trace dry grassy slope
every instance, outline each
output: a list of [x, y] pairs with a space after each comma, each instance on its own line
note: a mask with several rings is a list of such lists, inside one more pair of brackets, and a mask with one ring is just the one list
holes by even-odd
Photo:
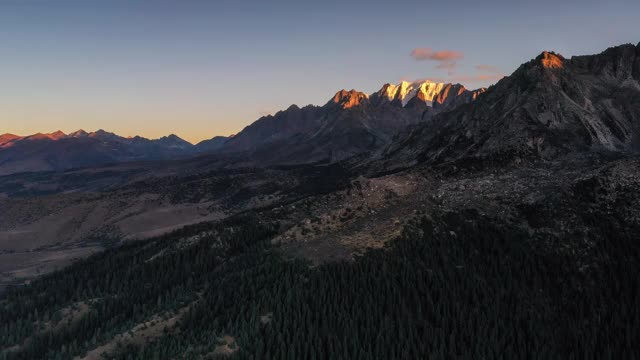
[[600, 213], [608, 215], [628, 228], [640, 226], [640, 158], [603, 159], [592, 154], [561, 159], [557, 161], [471, 172], [453, 165], [432, 169], [424, 167], [391, 175], [374, 178], [361, 177], [353, 181], [349, 189], [326, 195], [309, 198], [274, 210], [274, 217], [284, 219], [285, 230], [274, 240], [285, 252], [310, 259], [315, 263], [337, 260], [348, 260], [370, 248], [379, 248], [399, 234], [405, 223], [416, 217], [445, 212], [477, 211], [481, 215], [496, 218], [521, 226], [532, 234], [555, 234], [567, 239], [577, 238], [586, 243], [590, 240], [589, 219]]
[[224, 213], [209, 211], [210, 202], [190, 204], [173, 204], [155, 194], [143, 194], [138, 196], [110, 198], [74, 195], [70, 198], [62, 195], [30, 199], [4, 200], [0, 205], [7, 210], [7, 215], [0, 220], [0, 248], [5, 251], [28, 251], [46, 248], [53, 246], [66, 246], [99, 241], [103, 239], [122, 235], [126, 238], [144, 238], [196, 222], [211, 220], [224, 216]]
[[[165, 171], [157, 177], [143, 176], [116, 191], [100, 192], [72, 191], [32, 197], [5, 197], [0, 199], [0, 257], [3, 261], [0, 271], [0, 285], [24, 280], [66, 265], [74, 259], [84, 257], [122, 240], [143, 239], [163, 234], [190, 224], [221, 219], [231, 214], [255, 208], [267, 206], [290, 195], [286, 192], [300, 183], [300, 179], [283, 171], [239, 171], [207, 173], [199, 175], [167, 176]], [[89, 169], [60, 176], [80, 182], [76, 177], [85, 175]], [[34, 183], [41, 181], [35, 178]]]
[[281, 219], [284, 226], [281, 234], [272, 240], [275, 244], [279, 244], [288, 252], [308, 258], [316, 263], [331, 260], [351, 260], [353, 255], [369, 248], [379, 248], [388, 240], [399, 235], [405, 221], [413, 215], [413, 207], [424, 197], [418, 196], [430, 187], [426, 178], [407, 173], [369, 179], [360, 177], [352, 181], [348, 189], [328, 194], [307, 198], [295, 203], [273, 209], [273, 217]]
[[[154, 236], [191, 223], [214, 220], [249, 209], [255, 209], [266, 219], [280, 221], [282, 231], [273, 241], [289, 254], [306, 257], [316, 263], [334, 260], [348, 260], [370, 248], [379, 248], [398, 235], [406, 222], [417, 216], [439, 211], [475, 209], [482, 214], [519, 222], [533, 231], [558, 232], [581, 228], [582, 224], [577, 212], [583, 204], [578, 202], [575, 188], [582, 182], [595, 180], [611, 187], [610, 198], [600, 199], [607, 206], [615, 206], [624, 192], [618, 193], [618, 188], [631, 192], [638, 186], [640, 171], [637, 158], [606, 159], [598, 155], [579, 155], [550, 162], [531, 163], [473, 171], [454, 165], [446, 165], [436, 168], [420, 167], [390, 175], [374, 177], [354, 177], [345, 188], [318, 194], [300, 188], [316, 189], [325, 181], [322, 174], [312, 173], [308, 179], [289, 171], [234, 175], [215, 190], [218, 178], [210, 177], [175, 182], [167, 181], [153, 190], [136, 187], [106, 194], [61, 194], [29, 199], [6, 199], [1, 203], [8, 214], [0, 219], [0, 245], [3, 249], [0, 279], [3, 283], [25, 280], [101, 250], [105, 235], [117, 234], [127, 239]], [[638, 204], [621, 206], [628, 212], [626, 221], [638, 222]]]
[[0, 218], [0, 285], [9, 283], [20, 282], [65, 266], [76, 260], [102, 250], [106, 244], [119, 239], [142, 239], [168, 232], [186, 225], [204, 221], [209, 221], [224, 217], [225, 213], [221, 211], [209, 211], [209, 202], [190, 204], [172, 204], [153, 195], [142, 195], [123, 199], [103, 199], [90, 197], [74, 201], [66, 202], [65, 196], [57, 196], [24, 200], [6, 200], [0, 203], [12, 215]]

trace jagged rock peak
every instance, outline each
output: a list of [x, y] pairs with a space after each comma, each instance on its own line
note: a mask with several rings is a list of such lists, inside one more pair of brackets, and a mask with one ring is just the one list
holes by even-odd
[[551, 69], [562, 68], [564, 67], [565, 58], [561, 55], [553, 52], [543, 51], [535, 60], [540, 63], [542, 67]]
[[410, 106], [416, 106], [441, 107], [446, 104], [453, 103], [459, 103], [458, 98], [466, 100], [461, 102], [467, 102], [476, 98], [478, 94], [484, 92], [485, 89], [481, 89], [470, 91], [460, 84], [443, 83], [433, 82], [429, 80], [419, 80], [412, 82], [403, 81], [396, 85], [387, 83], [377, 92], [371, 95], [372, 103], [375, 105], [390, 103], [396, 104], [403, 107]]
[[67, 135], [63, 132], [59, 130], [58, 130], [54, 132], [49, 134], [44, 134], [51, 138], [56, 140], [58, 139], [65, 138]]
[[599, 54], [593, 55], [589, 55], [575, 56], [571, 58], [571, 64], [581, 71], [593, 72], [611, 79], [614, 78], [619, 81], [623, 81], [632, 78], [640, 81], [640, 46], [635, 46], [631, 44], [624, 44], [619, 46], [611, 47]]
[[70, 137], [78, 138], [79, 137], [86, 137], [90, 134], [85, 131], [86, 130], [80, 129], [76, 131], [69, 134], [67, 135]]
[[638, 105], [640, 97], [640, 49], [628, 44], [610, 48], [598, 54], [576, 56], [566, 59], [557, 53], [545, 52], [520, 66], [513, 74], [503, 79], [489, 89], [471, 106], [457, 108], [451, 112], [442, 114], [419, 131], [415, 131], [405, 143], [410, 144], [405, 154], [418, 154], [426, 161], [440, 162], [472, 158], [502, 157], [507, 155], [513, 159], [523, 156], [539, 159], [554, 159], [569, 154], [593, 151], [640, 152], [640, 109]]
[[437, 108], [441, 109], [451, 105], [455, 106], [475, 100], [477, 96], [485, 91], [486, 89], [469, 90], [459, 83], [454, 84], [450, 83], [439, 83], [428, 80], [421, 80], [412, 82], [402, 81], [398, 85], [386, 84], [377, 92], [371, 95], [371, 102], [374, 106], [386, 104], [394, 104], [401, 107], [418, 108]]
[[429, 105], [433, 100], [433, 98], [437, 96], [447, 84], [443, 83], [436, 83], [429, 80], [420, 80], [414, 82], [402, 81], [397, 85], [386, 83], [376, 94], [377, 98], [391, 102], [395, 101], [401, 103], [404, 108], [413, 98], [418, 97]]
[[330, 101], [329, 104], [335, 104], [339, 105], [343, 109], [348, 109], [362, 104], [368, 99], [368, 95], [365, 94], [352, 89], [353, 90], [348, 91], [343, 89], [343, 90], [338, 91]]
[[6, 143], [10, 142], [14, 140], [22, 138], [20, 136], [8, 133], [6, 133], [1, 135], [0, 136], [0, 147]]

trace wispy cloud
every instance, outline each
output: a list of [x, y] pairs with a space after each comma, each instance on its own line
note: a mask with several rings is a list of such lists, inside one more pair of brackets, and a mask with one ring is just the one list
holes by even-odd
[[452, 82], [467, 83], [481, 82], [490, 81], [497, 81], [503, 78], [505, 76], [501, 74], [476, 74], [472, 75], [460, 75], [451, 77], [450, 79]]
[[411, 52], [411, 56], [415, 59], [420, 61], [429, 60], [443, 62], [448, 62], [458, 60], [463, 58], [464, 54], [461, 52], [450, 50], [433, 51], [431, 48], [416, 48]]
[[445, 70], [450, 74], [448, 75], [453, 75], [457, 66], [458, 65], [454, 62], [444, 62], [437, 65], [436, 68], [441, 70]]
[[453, 75], [457, 66], [457, 60], [464, 58], [464, 54], [462, 52], [451, 50], [445, 50], [435, 51], [430, 48], [415, 48], [410, 54], [415, 60], [420, 61], [431, 61], [438, 62], [437, 69], [446, 70], [449, 75]]
[[481, 72], [496, 74], [502, 74], [502, 71], [498, 68], [494, 66], [483, 64], [481, 64], [476, 66], [476, 70], [480, 71]]
[[456, 76], [451, 80], [463, 83], [471, 83], [478, 82], [497, 81], [501, 79], [505, 76], [501, 69], [497, 67], [491, 65], [483, 64], [474, 66], [477, 71], [477, 74]]

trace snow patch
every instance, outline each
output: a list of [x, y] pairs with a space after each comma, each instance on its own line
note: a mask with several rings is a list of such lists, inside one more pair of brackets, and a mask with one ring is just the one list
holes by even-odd
[[400, 100], [403, 107], [407, 105], [408, 102], [419, 94], [421, 94], [427, 106], [432, 106], [433, 101], [447, 84], [443, 83], [435, 83], [428, 80], [422, 80], [413, 82], [401, 81], [398, 85], [390, 84], [384, 89], [384, 95], [389, 101]]

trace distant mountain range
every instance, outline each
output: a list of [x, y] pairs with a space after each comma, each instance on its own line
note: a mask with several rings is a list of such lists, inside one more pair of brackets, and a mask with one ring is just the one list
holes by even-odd
[[218, 137], [194, 145], [173, 134], [159, 139], [152, 140], [138, 136], [132, 137], [124, 137], [102, 130], [94, 132], [87, 132], [82, 129], [69, 134], [58, 131], [46, 134], [40, 133], [27, 136], [21, 136], [10, 134], [0, 135], [0, 175], [22, 172], [67, 170], [71, 168], [93, 166], [102, 164], [144, 160], [172, 159], [190, 156], [206, 152], [213, 151], [224, 143], [226, 137]]
[[59, 170], [109, 163], [142, 160], [173, 159], [208, 153], [231, 155], [242, 163], [256, 165], [327, 163], [343, 160], [359, 154], [369, 153], [371, 158], [385, 158], [396, 166], [412, 164], [418, 161], [441, 162], [472, 158], [502, 157], [504, 161], [531, 157], [548, 159], [571, 152], [598, 149], [613, 151], [640, 151], [640, 58], [638, 45], [621, 45], [596, 55], [578, 56], [568, 59], [551, 52], [544, 52], [534, 59], [522, 65], [513, 73], [488, 89], [469, 90], [459, 84], [435, 83], [427, 80], [384, 85], [375, 93], [367, 94], [354, 90], [340, 90], [323, 106], [310, 105], [300, 108], [294, 104], [285, 110], [260, 118], [233, 137], [216, 137], [194, 145], [173, 135], [154, 140], [138, 137], [126, 138], [101, 130], [90, 133], [80, 130], [70, 134], [59, 132], [21, 137], [10, 134], [0, 135], [0, 175], [30, 171]]
[[91, 132], [81, 130], [68, 134], [58, 131], [53, 133], [24, 136], [9, 134], [0, 135], [0, 175], [22, 172], [53, 171], [111, 163], [146, 160], [176, 159], [207, 153], [219, 152], [238, 155], [250, 162], [258, 162], [262, 164], [296, 164], [322, 161], [330, 162], [344, 159], [360, 153], [378, 150], [388, 145], [395, 134], [409, 126], [428, 120], [434, 115], [473, 100], [486, 89], [469, 91], [459, 84], [436, 83], [426, 80], [411, 83], [402, 81], [399, 85], [386, 84], [376, 93], [369, 95], [354, 90], [337, 92], [324, 106], [306, 106], [302, 108], [293, 105], [286, 110], [259, 119], [236, 135], [231, 137], [217, 136], [194, 145], [174, 135], [153, 140], [140, 137], [124, 137], [102, 130]]

